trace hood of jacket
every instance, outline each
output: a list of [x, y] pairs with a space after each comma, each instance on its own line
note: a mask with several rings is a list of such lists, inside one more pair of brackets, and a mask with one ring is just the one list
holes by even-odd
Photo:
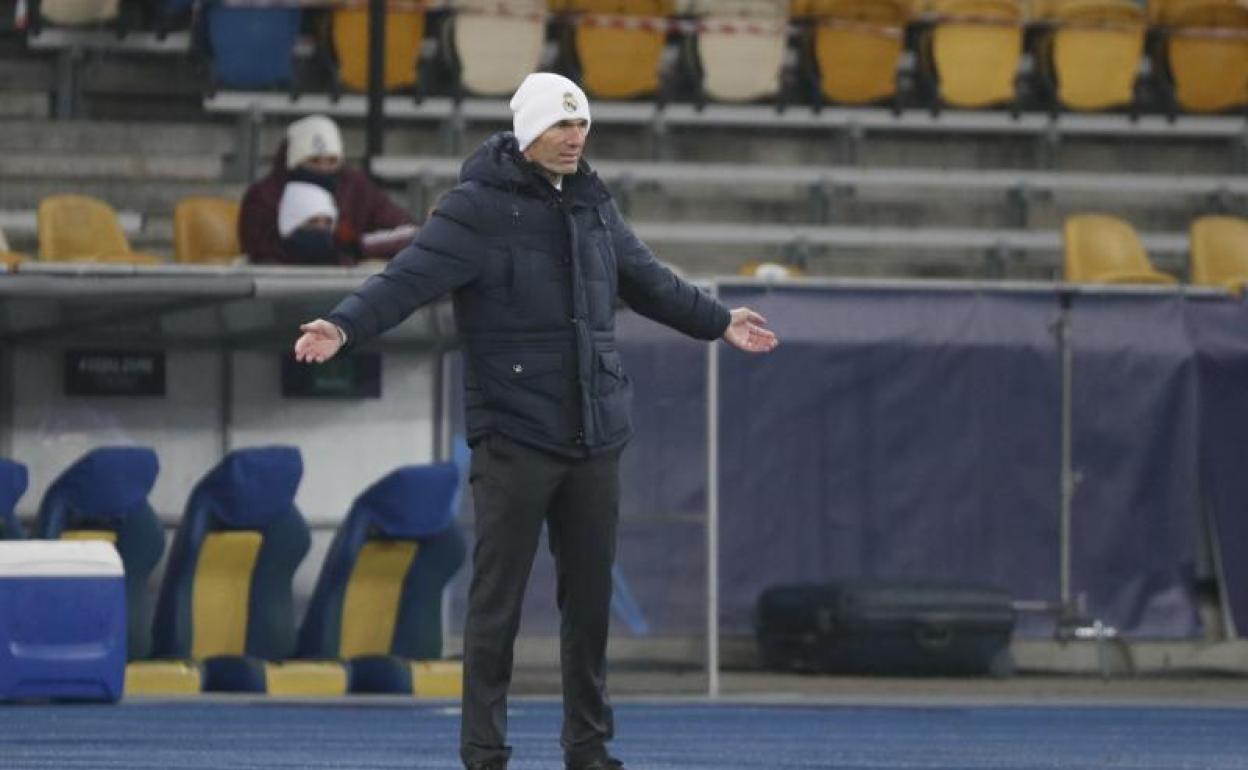
[[[461, 166], [460, 182], [475, 182], [487, 186], [541, 197], [553, 194], [554, 188], [536, 165], [523, 157], [513, 132], [499, 132], [489, 137]], [[610, 199], [609, 191], [583, 157], [576, 173], [563, 178], [562, 197], [569, 202], [593, 206]]]

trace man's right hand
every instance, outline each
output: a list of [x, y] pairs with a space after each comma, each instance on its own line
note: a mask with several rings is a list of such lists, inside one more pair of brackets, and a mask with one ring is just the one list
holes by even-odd
[[322, 318], [300, 325], [300, 331], [304, 333], [297, 340], [294, 347], [294, 354], [297, 361], [308, 363], [322, 363], [333, 357], [343, 345], [343, 337], [338, 327]]

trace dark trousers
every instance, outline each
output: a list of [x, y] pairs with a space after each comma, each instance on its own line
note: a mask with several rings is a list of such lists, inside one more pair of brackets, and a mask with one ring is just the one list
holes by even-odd
[[618, 451], [581, 460], [563, 458], [494, 434], [475, 444], [470, 477], [474, 494], [476, 539], [464, 637], [464, 681], [460, 755], [465, 764], [508, 759], [512, 750], [506, 745], [507, 695], [512, 675], [514, 641], [518, 631], [522, 602], [544, 522], [547, 526], [549, 545], [556, 564], [558, 606], [561, 614], [561, 665], [564, 715], [561, 743], [569, 765], [607, 758], [605, 744], [613, 737], [613, 714], [606, 694], [605, 661], [618, 513]]

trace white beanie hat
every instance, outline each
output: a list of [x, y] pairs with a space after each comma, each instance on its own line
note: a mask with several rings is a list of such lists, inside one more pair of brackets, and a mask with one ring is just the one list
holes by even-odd
[[320, 115], [312, 115], [289, 124], [287, 131], [287, 168], [291, 170], [310, 157], [327, 156], [343, 157], [343, 147], [341, 135], [337, 126], [330, 118]]
[[278, 230], [281, 237], [286, 238], [310, 219], [317, 216], [328, 216], [336, 225], [338, 213], [333, 197], [326, 189], [315, 184], [303, 182], [288, 182], [284, 188], [278, 210]]
[[525, 150], [532, 142], [549, 128], [560, 121], [582, 119], [590, 121], [589, 103], [585, 93], [572, 81], [558, 74], [541, 72], [529, 74], [517, 89], [510, 102], [513, 113], [513, 129], [521, 150]]

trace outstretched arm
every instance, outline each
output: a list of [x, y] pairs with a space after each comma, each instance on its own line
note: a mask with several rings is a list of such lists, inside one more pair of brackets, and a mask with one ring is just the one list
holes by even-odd
[[454, 190], [445, 196], [427, 225], [420, 230], [415, 241], [391, 261], [383, 272], [371, 277], [357, 290], [346, 298], [324, 319], [317, 319], [303, 325], [294, 350], [297, 360], [320, 363], [332, 357], [347, 345], [356, 346], [396, 325], [421, 306], [475, 279], [480, 269], [481, 255], [484, 251], [480, 237], [472, 225], [475, 219], [472, 202], [462, 191]]

